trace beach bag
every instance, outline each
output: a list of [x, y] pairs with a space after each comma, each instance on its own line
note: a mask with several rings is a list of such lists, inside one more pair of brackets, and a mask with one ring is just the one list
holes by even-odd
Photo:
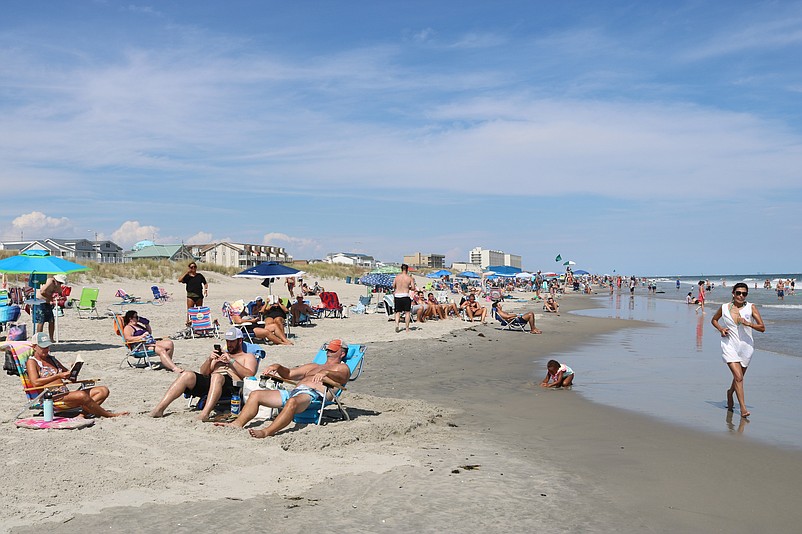
[[13, 325], [9, 328], [7, 336], [7, 341], [27, 341], [27, 331], [26, 324], [20, 324], [18, 325]]
[[19, 376], [19, 373], [17, 367], [11, 354], [8, 350], [5, 353], [5, 359], [3, 368], [7, 373], [8, 375]]

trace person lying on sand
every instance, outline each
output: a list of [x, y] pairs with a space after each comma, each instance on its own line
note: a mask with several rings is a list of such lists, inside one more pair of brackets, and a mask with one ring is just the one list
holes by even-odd
[[258, 438], [273, 436], [292, 422], [294, 416], [306, 410], [313, 400], [322, 400], [326, 392], [325, 382], [341, 384], [345, 384], [350, 376], [350, 369], [343, 361], [349, 347], [339, 339], [335, 339], [326, 344], [327, 360], [324, 364], [309, 363], [291, 369], [277, 364], [270, 365], [262, 375], [267, 377], [275, 376], [296, 382], [295, 388], [291, 391], [281, 390], [260, 390], [251, 392], [237, 419], [230, 423], [215, 423], [216, 426], [223, 426], [241, 428], [256, 416], [260, 406], [282, 409], [278, 415], [266, 428], [257, 430], [249, 429], [251, 436]]
[[226, 351], [219, 350], [218, 344], [201, 366], [199, 373], [184, 371], [179, 376], [169, 387], [161, 401], [150, 413], [150, 417], [162, 417], [166, 408], [175, 400], [184, 393], [197, 397], [208, 396], [203, 408], [197, 419], [206, 420], [224, 392], [230, 394], [236, 393], [239, 389], [234, 386], [234, 381], [238, 381], [255, 374], [257, 367], [257, 361], [254, 355], [242, 350], [243, 335], [239, 328], [232, 327], [225, 333]]
[[535, 316], [533, 312], [527, 312], [523, 314], [514, 314], [503, 311], [501, 302], [494, 302], [492, 306], [499, 317], [508, 323], [517, 319], [522, 320], [529, 324], [531, 334], [540, 334], [543, 332], [535, 327]]

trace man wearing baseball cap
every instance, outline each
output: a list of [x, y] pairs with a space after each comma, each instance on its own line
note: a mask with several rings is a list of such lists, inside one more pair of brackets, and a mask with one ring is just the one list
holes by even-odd
[[327, 359], [324, 364], [309, 363], [290, 369], [279, 364], [272, 364], [264, 371], [263, 376], [274, 376], [297, 383], [293, 391], [281, 390], [260, 390], [251, 392], [237, 419], [229, 424], [216, 423], [216, 426], [229, 426], [241, 428], [257, 415], [260, 405], [272, 408], [281, 408], [279, 414], [267, 428], [257, 430], [249, 429], [251, 436], [258, 438], [271, 437], [291, 423], [295, 415], [306, 410], [313, 400], [322, 400], [326, 392], [326, 384], [344, 384], [350, 379], [350, 369], [343, 361], [349, 347], [340, 339], [334, 339], [325, 345]]
[[66, 276], [62, 274], [57, 274], [52, 277], [48, 278], [45, 284], [40, 287], [39, 292], [39, 298], [45, 302], [35, 305], [38, 309], [35, 319], [37, 332], [42, 332], [44, 328], [44, 324], [48, 323], [48, 330], [50, 339], [54, 338], [55, 328], [54, 304], [61, 292], [61, 288], [67, 283]]
[[232, 326], [224, 335], [227, 350], [223, 351], [218, 344], [200, 367], [200, 372], [183, 371], [171, 385], [160, 402], [149, 414], [153, 417], [162, 417], [166, 408], [177, 398], [186, 393], [194, 397], [201, 397], [206, 395], [206, 401], [197, 419], [206, 421], [223, 393], [232, 394], [239, 390], [233, 383], [255, 374], [258, 364], [254, 355], [243, 351], [243, 334], [239, 328]]

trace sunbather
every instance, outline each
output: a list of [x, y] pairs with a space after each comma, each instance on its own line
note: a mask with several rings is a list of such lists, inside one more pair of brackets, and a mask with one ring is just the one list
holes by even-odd
[[100, 417], [116, 417], [128, 414], [130, 412], [111, 412], [105, 409], [100, 405], [109, 397], [109, 389], [103, 385], [70, 392], [65, 383], [69, 381], [70, 371], [50, 354], [50, 348], [53, 344], [48, 334], [44, 332], [38, 332], [33, 339], [33, 353], [26, 362], [26, 370], [31, 387], [39, 387], [51, 384], [62, 384], [58, 389], [53, 391], [55, 400], [62, 402], [68, 407], [81, 408], [84, 413]]
[[516, 320], [525, 322], [529, 325], [531, 334], [540, 334], [543, 332], [535, 327], [535, 316], [533, 312], [528, 312], [521, 314], [514, 314], [503, 311], [501, 302], [494, 302], [492, 306], [499, 317], [508, 323]]
[[486, 324], [487, 309], [480, 305], [476, 300], [475, 294], [471, 293], [463, 303], [461, 307], [465, 310], [469, 321], [472, 322], [474, 318], [478, 316], [483, 324]]
[[271, 296], [261, 311], [264, 317], [265, 325], [256, 327], [252, 330], [256, 338], [267, 339], [276, 344], [289, 345], [294, 344], [289, 341], [284, 332], [286, 316], [289, 311], [277, 297]]
[[257, 361], [254, 355], [243, 351], [242, 345], [243, 335], [239, 329], [233, 326], [225, 333], [226, 351], [213, 350], [210, 355], [200, 367], [199, 373], [187, 371], [183, 371], [169, 387], [161, 401], [149, 414], [153, 417], [162, 417], [166, 408], [175, 400], [184, 393], [197, 397], [208, 395], [205, 404], [197, 418], [201, 420], [207, 419], [223, 393], [231, 394], [239, 390], [234, 386], [234, 382], [256, 374]]
[[298, 325], [300, 316], [304, 314], [308, 316], [312, 316], [316, 315], [316, 310], [304, 302], [303, 296], [298, 295], [295, 302], [290, 307], [290, 311], [292, 318], [292, 325], [294, 326]]
[[455, 303], [441, 303], [435, 298], [434, 294], [430, 292], [428, 295], [427, 301], [431, 304], [436, 306], [436, 310], [439, 316], [443, 319], [453, 314], [455, 317], [459, 317], [459, 309]]
[[162, 367], [177, 373], [184, 371], [173, 362], [174, 348], [174, 344], [172, 340], [166, 339], [153, 339], [152, 330], [148, 321], [144, 317], [140, 318], [135, 310], [129, 310], [124, 316], [123, 321], [124, 325], [123, 334], [126, 342], [130, 344], [136, 343], [144, 341], [148, 349], [152, 349], [160, 359]]
[[559, 315], [559, 304], [553, 297], [549, 296], [543, 306], [543, 310], [550, 313], [555, 313]]
[[326, 392], [325, 383], [345, 384], [350, 376], [350, 370], [343, 360], [349, 348], [338, 338], [326, 344], [327, 360], [324, 364], [309, 363], [291, 369], [277, 364], [270, 365], [263, 374], [297, 382], [293, 390], [260, 390], [251, 392], [237, 419], [231, 423], [216, 423], [217, 426], [228, 426], [241, 428], [256, 416], [260, 406], [282, 409], [279, 414], [266, 428], [257, 430], [249, 429], [251, 436], [258, 438], [271, 437], [290, 424], [295, 415], [306, 410], [313, 400], [322, 400]]

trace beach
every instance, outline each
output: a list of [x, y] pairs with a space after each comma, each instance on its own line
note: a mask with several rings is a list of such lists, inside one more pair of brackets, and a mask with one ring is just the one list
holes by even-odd
[[[342, 397], [354, 420], [290, 428], [272, 439], [254, 440], [244, 431], [217, 428], [197, 421], [181, 399], [172, 404], [162, 420], [146, 416], [176, 375], [168, 372], [119, 368], [124, 352], [107, 319], [80, 319], [69, 309], [60, 322], [61, 340], [52, 351], [67, 365], [79, 350], [86, 363], [81, 376], [99, 376], [112, 391], [106, 407], [133, 412], [129, 417], [97, 421], [93, 427], [77, 431], [35, 431], [14, 428], [13, 417], [23, 402], [18, 378], [4, 375], [1, 395], [4, 479], [0, 522], [4, 531], [121, 532], [248, 530], [259, 527], [284, 532], [323, 528], [359, 532], [414, 530], [428, 532], [524, 529], [551, 532], [717, 532], [795, 532], [802, 517], [795, 488], [802, 473], [802, 452], [742, 439], [737, 432], [721, 435], [676, 425], [645, 415], [589, 401], [583, 393], [583, 372], [578, 366], [575, 390], [540, 389], [547, 359], [616, 332], [648, 332], [650, 324], [622, 318], [578, 315], [567, 312], [600, 306], [590, 297], [570, 294], [561, 299], [561, 315], [543, 315], [535, 302], [509, 302], [504, 309], [536, 310], [542, 335], [505, 331], [495, 322], [485, 326], [455, 320], [429, 321], [409, 333], [396, 333], [385, 315], [373, 314], [318, 320], [313, 327], [295, 328], [294, 347], [267, 346], [267, 363], [295, 365], [308, 361], [323, 342], [335, 338], [368, 344], [364, 373]], [[182, 329], [184, 298], [177, 282], [164, 284], [176, 298], [162, 306], [138, 305], [137, 310], [152, 321], [157, 336]], [[209, 306], [223, 325], [226, 321], [219, 312], [222, 301], [267, 294], [256, 282], [210, 275]], [[211, 349], [212, 339], [176, 340], [176, 362], [195, 370]], [[135, 295], [148, 296], [151, 284], [131, 279], [100, 284], [100, 312], [112, 305], [118, 286]], [[323, 279], [325, 289], [337, 291], [343, 303], [353, 305], [366, 287]], [[25, 451], [48, 451], [32, 463]], [[287, 297], [283, 285], [273, 291]]]

